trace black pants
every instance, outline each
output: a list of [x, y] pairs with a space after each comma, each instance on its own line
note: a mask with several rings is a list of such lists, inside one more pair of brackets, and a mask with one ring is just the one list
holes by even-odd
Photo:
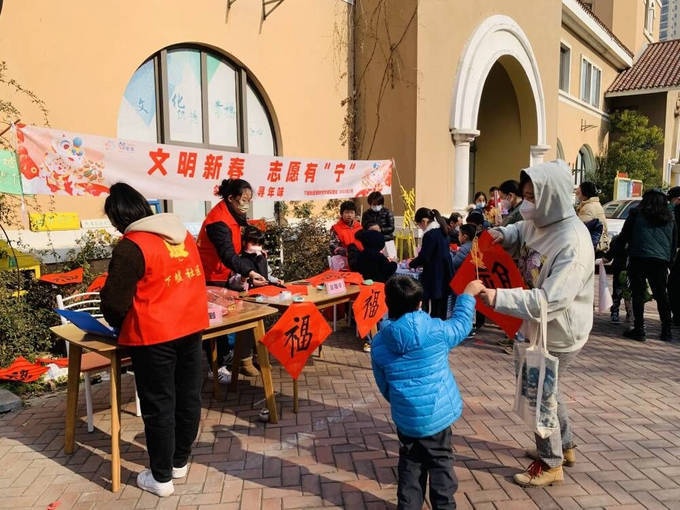
[[445, 320], [447, 311], [447, 297], [443, 297], [438, 299], [429, 299], [429, 314], [434, 318], [439, 318]]
[[191, 446], [197, 435], [201, 411], [201, 332], [172, 341], [148, 346], [135, 347], [130, 349], [132, 361], [145, 429], [145, 433], [151, 470], [155, 479], [160, 482], [166, 482], [172, 480], [172, 468], [185, 466], [191, 451]]
[[400, 441], [398, 472], [398, 510], [421, 510], [424, 500], [427, 482], [429, 474], [430, 503], [433, 510], [452, 510], [456, 508], [454, 497], [458, 484], [453, 468], [454, 458], [452, 447], [452, 431], [450, 426], [438, 433], [424, 438], [414, 438], [406, 436], [398, 431], [398, 437]]
[[668, 279], [668, 294], [672, 311], [673, 318], [676, 323], [680, 323], [680, 253], [676, 255], [676, 259]]
[[633, 304], [634, 326], [639, 329], [644, 328], [644, 313], [646, 282], [648, 282], [657, 305], [662, 327], [671, 327], [671, 315], [670, 304], [667, 291], [668, 263], [660, 259], [650, 258], [631, 258], [629, 261], [628, 274], [631, 287]]

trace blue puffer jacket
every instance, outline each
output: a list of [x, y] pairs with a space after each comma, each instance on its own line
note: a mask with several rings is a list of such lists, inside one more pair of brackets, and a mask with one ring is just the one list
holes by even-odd
[[452, 318], [446, 321], [432, 318], [423, 311], [409, 313], [390, 323], [378, 333], [372, 343], [372, 366], [377, 385], [385, 398], [391, 405], [392, 419], [401, 433], [411, 437], [426, 437], [442, 431], [460, 417], [462, 410], [462, 399], [449, 365], [448, 354], [450, 350], [464, 340], [471, 331], [475, 305], [474, 297], [464, 294], [457, 298]]

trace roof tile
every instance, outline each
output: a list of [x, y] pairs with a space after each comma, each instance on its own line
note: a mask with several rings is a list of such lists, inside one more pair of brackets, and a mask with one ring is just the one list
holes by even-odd
[[608, 93], [661, 88], [680, 87], [680, 38], [648, 45], [632, 67], [620, 73], [609, 88]]

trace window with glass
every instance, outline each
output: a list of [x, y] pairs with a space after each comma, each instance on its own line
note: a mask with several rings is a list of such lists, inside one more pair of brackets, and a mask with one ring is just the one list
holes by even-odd
[[562, 43], [560, 46], [559, 78], [559, 88], [563, 91], [568, 93], [569, 91], [570, 71], [571, 51], [569, 47]]
[[[162, 50], [151, 57], [137, 69], [128, 83], [120, 105], [118, 120], [118, 137], [127, 139], [202, 147], [235, 152], [247, 152], [266, 155], [275, 155], [277, 151], [271, 117], [248, 72], [219, 53], [192, 46], [177, 46]], [[179, 215], [185, 223], [201, 223], [208, 208], [217, 201], [209, 202], [175, 200], [167, 204], [169, 210]]]
[[649, 34], [653, 33], [654, 22], [655, 14], [655, 8], [654, 4], [656, 0], [646, 0], [645, 11], [645, 29]]
[[600, 69], [584, 58], [583, 58], [581, 62], [580, 99], [585, 102], [590, 104], [596, 107], [600, 106], [601, 73]]

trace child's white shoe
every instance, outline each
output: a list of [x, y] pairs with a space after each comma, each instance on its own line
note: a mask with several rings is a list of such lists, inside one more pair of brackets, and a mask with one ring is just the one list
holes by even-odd
[[174, 493], [174, 486], [172, 481], [164, 482], [160, 482], [156, 481], [150, 469], [145, 469], [138, 474], [137, 479], [137, 486], [141, 489], [149, 492], [161, 497], [168, 497]]

